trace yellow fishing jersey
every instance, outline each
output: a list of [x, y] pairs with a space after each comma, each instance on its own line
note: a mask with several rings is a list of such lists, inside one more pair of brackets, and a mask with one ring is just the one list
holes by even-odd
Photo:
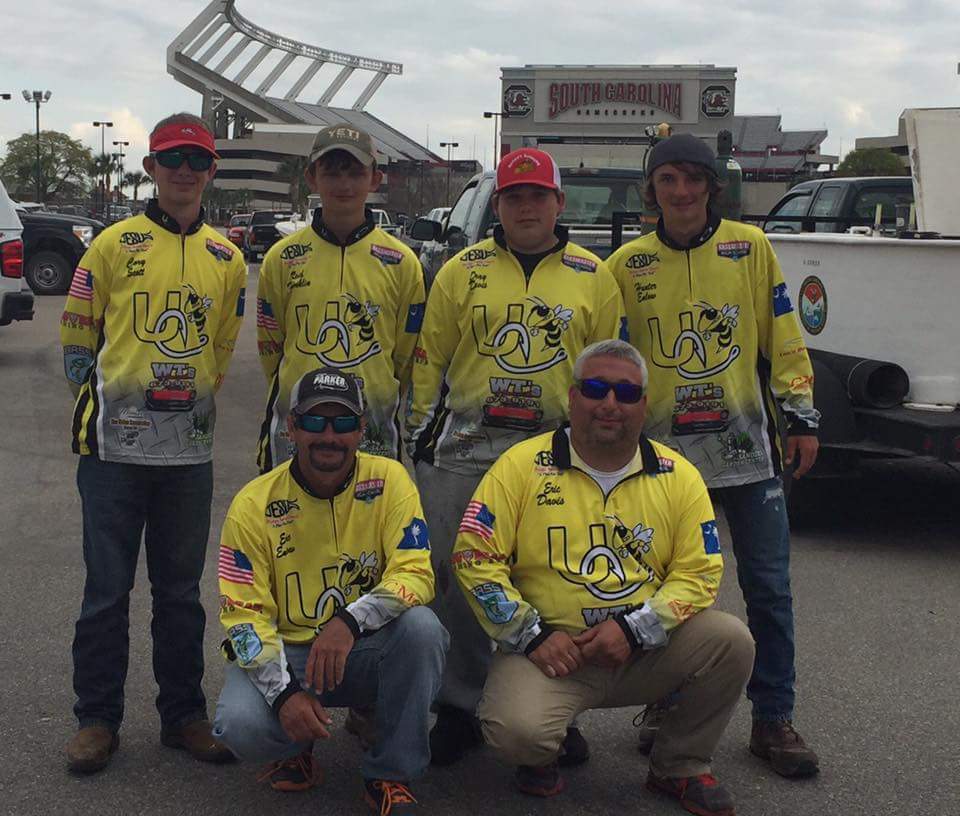
[[293, 450], [286, 428], [291, 388], [304, 373], [326, 365], [348, 371], [360, 379], [366, 404], [367, 429], [360, 449], [371, 453], [400, 457], [399, 399], [401, 390], [408, 382], [412, 354], [422, 321], [425, 295], [422, 270], [415, 254], [404, 243], [375, 227], [371, 216], [342, 243], [323, 224], [319, 208], [314, 214], [312, 225], [279, 241], [268, 251], [260, 270], [257, 303], [257, 326], [259, 358], [268, 380], [267, 407], [259, 441], [258, 462], [263, 472], [291, 457]]
[[357, 635], [378, 629], [410, 607], [429, 603], [435, 594], [428, 533], [416, 487], [402, 465], [395, 460], [359, 452], [353, 472], [333, 499], [319, 498], [310, 489], [300, 473], [295, 459], [249, 482], [232, 501], [222, 529], [218, 567], [221, 621], [228, 634], [232, 655], [245, 668], [255, 670], [252, 678], [271, 702], [290, 682], [282, 644], [310, 644], [319, 629], [335, 616], [344, 617]]
[[625, 300], [631, 340], [650, 365], [646, 433], [679, 450], [698, 468], [711, 488], [758, 482], [780, 473], [782, 466], [775, 402], [783, 409], [790, 434], [815, 434], [820, 415], [813, 407], [813, 371], [777, 258], [767, 237], [756, 227], [711, 216], [704, 231], [690, 248], [680, 248], [663, 232], [662, 220], [656, 231], [626, 244], [607, 260]]
[[238, 250], [200, 218], [185, 231], [152, 200], [145, 213], [114, 224], [99, 235], [81, 259], [73, 277], [62, 318], [60, 331], [66, 377], [77, 397], [72, 424], [74, 453], [98, 455], [102, 460], [147, 465], [197, 464], [211, 460], [215, 415], [214, 395], [226, 373], [243, 316], [246, 267]]
[[597, 256], [567, 241], [567, 229], [557, 227], [559, 244], [537, 264], [529, 278], [504, 241], [502, 229], [498, 227], [494, 236], [465, 250], [442, 266], [432, 286], [414, 360], [410, 409], [406, 419], [413, 457], [445, 470], [471, 475], [483, 473], [510, 446], [541, 431], [556, 427], [567, 416], [567, 393], [573, 378], [573, 364], [580, 351], [590, 343], [619, 336], [626, 338], [623, 305], [619, 289], [604, 263]]
[[640, 437], [638, 454], [624, 476], [605, 494], [571, 445], [567, 426], [516, 445], [499, 458], [482, 480], [461, 521], [451, 565], [479, 622], [504, 652], [531, 652], [555, 629], [575, 634], [613, 617], [622, 626], [632, 644], [652, 648], [665, 644], [671, 630], [700, 610], [710, 606], [718, 595], [723, 565], [714, 513], [702, 478], [691, 464], [661, 444]]

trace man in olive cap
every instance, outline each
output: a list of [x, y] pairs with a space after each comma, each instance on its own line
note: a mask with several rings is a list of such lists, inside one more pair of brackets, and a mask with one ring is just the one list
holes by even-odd
[[[680, 133], [657, 144], [649, 155], [645, 195], [647, 205], [661, 212], [656, 231], [624, 245], [608, 261], [624, 295], [631, 340], [658, 373], [650, 381], [647, 425], [650, 436], [669, 443], [698, 467], [716, 502], [723, 506], [728, 522], [750, 629], [757, 644], [755, 664], [746, 692], [754, 707], [750, 751], [769, 761], [776, 772], [787, 777], [813, 776], [818, 770], [818, 758], [792, 727], [795, 677], [793, 612], [789, 573], [789, 532], [782, 477], [784, 466], [799, 479], [816, 461], [819, 414], [813, 404], [813, 371], [776, 256], [766, 236], [756, 227], [720, 218], [710, 207], [721, 190], [714, 167], [715, 154], [700, 138]], [[650, 751], [660, 721], [671, 700], [647, 708], [641, 734], [641, 750]], [[787, 448], [780, 449], [783, 429]]]

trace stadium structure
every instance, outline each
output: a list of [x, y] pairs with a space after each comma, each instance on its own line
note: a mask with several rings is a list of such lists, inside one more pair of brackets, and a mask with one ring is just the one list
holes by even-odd
[[[296, 159], [307, 155], [315, 133], [324, 126], [343, 123], [365, 130], [373, 137], [385, 175], [385, 183], [371, 203], [385, 203], [391, 163], [404, 168], [404, 176], [417, 176], [408, 172], [411, 166], [419, 168], [419, 177], [433, 169], [445, 168], [444, 160], [364, 109], [387, 77], [402, 75], [403, 67], [400, 63], [353, 55], [304, 43], [272, 32], [247, 20], [237, 11], [234, 0], [213, 0], [167, 47], [167, 70], [174, 78], [202, 95], [202, 117], [212, 125], [221, 159], [214, 185], [223, 190], [248, 191], [247, 207], [256, 208], [290, 205], [292, 176], [300, 175]], [[346, 96], [346, 88], [366, 75], [370, 77], [350, 107], [335, 106], [335, 98]], [[337, 72], [319, 96], [308, 102], [308, 90], [324, 83], [331, 68]]]

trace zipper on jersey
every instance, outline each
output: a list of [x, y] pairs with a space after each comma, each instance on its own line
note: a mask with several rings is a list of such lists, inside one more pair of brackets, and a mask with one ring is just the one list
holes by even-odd
[[339, 287], [341, 292], [343, 291], [344, 279], [345, 258], [347, 247], [346, 245], [341, 245], [340, 249], [341, 253], [340, 266], [340, 278]]
[[689, 299], [692, 305], [693, 299], [692, 267], [690, 255], [690, 250], [688, 247], [685, 252], [687, 262], [688, 278], [688, 283]]
[[185, 274], [185, 244], [186, 236], [182, 232], [180, 236], [181, 242], [181, 270], [180, 268], [181, 281], [183, 281]]

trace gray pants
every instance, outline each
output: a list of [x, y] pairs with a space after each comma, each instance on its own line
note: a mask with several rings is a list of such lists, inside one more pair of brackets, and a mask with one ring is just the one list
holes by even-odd
[[491, 641], [478, 623], [462, 592], [450, 566], [451, 555], [463, 513], [483, 475], [466, 476], [439, 469], [419, 461], [416, 466], [416, 478], [429, 531], [432, 563], [436, 578], [436, 595], [432, 607], [452, 638], [442, 683], [437, 699], [439, 703], [474, 713], [482, 692], [492, 655]]
[[[375, 633], [357, 640], [347, 659], [343, 681], [336, 690], [316, 695], [325, 707], [375, 707], [378, 741], [364, 755], [361, 769], [365, 779], [407, 781], [421, 776], [429, 763], [429, 712], [438, 688], [449, 638], [433, 613], [425, 607], [413, 607]], [[217, 705], [213, 733], [242, 760], [265, 762], [290, 758], [309, 748], [309, 744], [293, 742], [283, 729], [277, 716], [242, 668], [232, 663], [226, 670], [225, 683]], [[310, 646], [286, 645], [285, 651], [295, 676], [303, 680]]]

